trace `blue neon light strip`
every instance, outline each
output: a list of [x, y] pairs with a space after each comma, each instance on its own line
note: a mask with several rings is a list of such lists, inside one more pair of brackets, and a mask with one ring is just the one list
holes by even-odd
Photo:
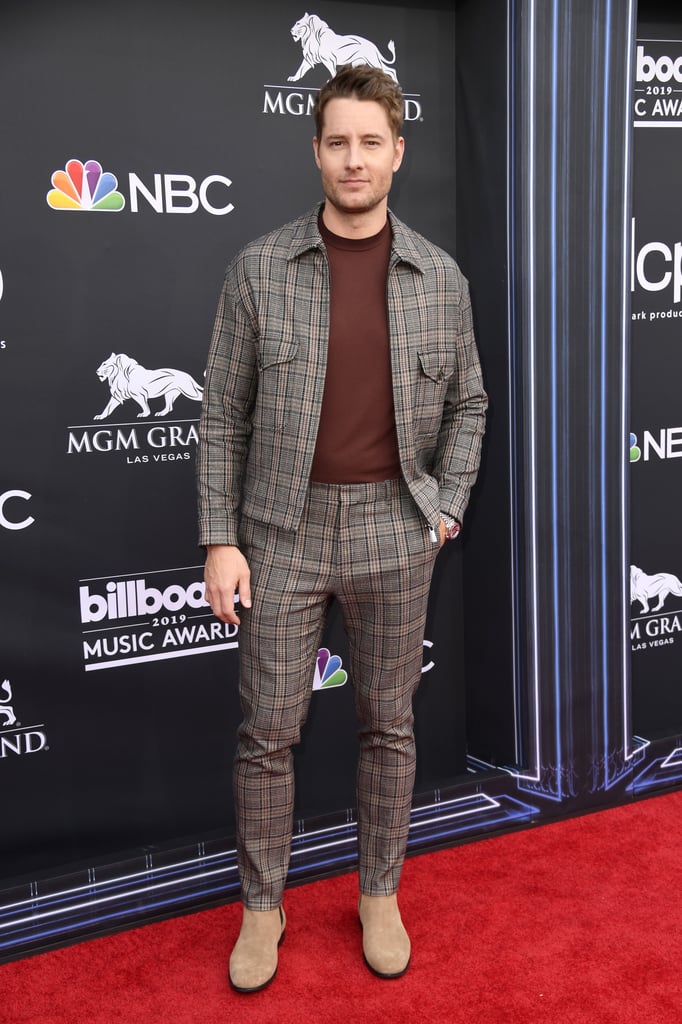
[[551, 397], [551, 477], [552, 567], [554, 671], [555, 727], [555, 742], [557, 773], [557, 792], [560, 800], [563, 796], [562, 789], [561, 689], [562, 669], [561, 660], [562, 638], [570, 634], [561, 626], [560, 611], [565, 605], [561, 599], [560, 574], [559, 524], [563, 518], [560, 513], [559, 480], [559, 431], [558, 356], [557, 289], [558, 285], [557, 234], [558, 187], [557, 182], [557, 135], [559, 127], [558, 108], [558, 16], [556, 0], [552, 6], [551, 124], [550, 193], [550, 279]]
[[[629, 600], [627, 570], [630, 561], [628, 524], [629, 520], [628, 495], [626, 476], [629, 466], [628, 447], [625, 443], [629, 426], [627, 422], [628, 403], [630, 316], [630, 293], [628, 285], [628, 267], [630, 256], [627, 245], [623, 245], [621, 278], [622, 282], [622, 321], [623, 325], [621, 377], [621, 434], [623, 441], [622, 469], [620, 480], [621, 524], [621, 563], [624, 569], [621, 618], [623, 635], [629, 639]], [[627, 641], [622, 650], [623, 661], [622, 666], [623, 689], [622, 698], [623, 732], [623, 744], [626, 761], [632, 759], [642, 749], [633, 743], [629, 696], [631, 684], [630, 651]], [[627, 73], [626, 115], [629, 121], [632, 107], [634, 35], [636, 14], [636, 0], [628, 0]], [[625, 183], [623, 211], [623, 240], [627, 239], [630, 218], [631, 172], [631, 133], [626, 129], [623, 162], [623, 171]]]
[[[609, 159], [608, 117], [604, 115], [602, 119], [601, 161], [602, 165], [601, 188], [601, 204], [602, 210], [601, 227], [600, 310], [600, 381], [601, 385], [600, 400], [600, 488], [602, 496], [607, 494], [606, 476], [608, 453], [606, 448], [607, 428], [607, 403], [604, 388], [607, 374], [606, 363], [607, 337], [607, 309], [608, 224], [607, 217]], [[605, 561], [608, 539], [608, 529], [606, 519], [606, 503], [604, 496], [601, 502], [600, 529], [599, 540], [602, 557], [601, 588], [602, 657], [601, 661], [602, 689], [602, 715], [605, 734], [605, 753], [609, 748], [609, 702], [608, 623], [607, 619], [608, 597], [606, 590], [607, 573]], [[610, 60], [610, 23], [611, 19], [610, 4], [606, 4], [603, 88], [600, 88], [599, 95], [603, 97], [607, 95], [606, 84], [609, 80]], [[604, 758], [605, 786], [608, 781], [608, 757]]]

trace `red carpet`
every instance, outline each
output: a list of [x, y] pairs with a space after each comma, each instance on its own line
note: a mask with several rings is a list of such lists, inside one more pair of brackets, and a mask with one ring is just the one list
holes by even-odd
[[682, 1016], [682, 901], [680, 896], [682, 791], [628, 806], [410, 859], [405, 867], [400, 905], [413, 942], [412, 967], [402, 979], [388, 982], [374, 978], [362, 963], [360, 933], [355, 911], [357, 878], [351, 875], [290, 890], [285, 897], [288, 925], [277, 978], [269, 990], [242, 997], [230, 991], [225, 976], [228, 951], [239, 927], [240, 907], [235, 904], [0, 966], [0, 1021], [4, 1024], [292, 1024], [383, 1024], [502, 1022], [512, 1024], [678, 1024]]

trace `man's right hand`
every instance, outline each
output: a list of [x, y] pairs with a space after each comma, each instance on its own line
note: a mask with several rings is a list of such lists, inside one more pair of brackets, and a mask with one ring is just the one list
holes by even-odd
[[224, 622], [239, 625], [241, 621], [235, 611], [234, 593], [238, 594], [241, 605], [245, 608], [251, 607], [250, 571], [247, 561], [238, 547], [231, 545], [208, 545], [204, 574], [205, 584], [205, 596], [215, 615]]

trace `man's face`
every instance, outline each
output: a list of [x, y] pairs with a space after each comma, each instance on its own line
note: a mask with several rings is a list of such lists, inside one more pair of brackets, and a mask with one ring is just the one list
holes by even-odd
[[351, 98], [334, 98], [325, 106], [322, 136], [313, 140], [316, 163], [320, 170], [323, 190], [327, 199], [340, 214], [356, 215], [373, 211], [386, 201], [391, 186], [393, 173], [399, 168], [403, 158], [404, 139], [394, 139], [385, 109], [378, 102]]

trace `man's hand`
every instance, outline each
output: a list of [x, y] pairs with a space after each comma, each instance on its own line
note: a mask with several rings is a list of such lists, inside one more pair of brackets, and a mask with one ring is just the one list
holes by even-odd
[[443, 519], [440, 517], [439, 524], [439, 534], [440, 548], [442, 548], [446, 540], [446, 525]]
[[205, 584], [205, 596], [215, 615], [224, 622], [239, 625], [241, 621], [235, 611], [234, 602], [235, 593], [238, 593], [241, 605], [246, 608], [251, 607], [250, 571], [247, 561], [237, 546], [230, 545], [208, 545], [204, 574]]

